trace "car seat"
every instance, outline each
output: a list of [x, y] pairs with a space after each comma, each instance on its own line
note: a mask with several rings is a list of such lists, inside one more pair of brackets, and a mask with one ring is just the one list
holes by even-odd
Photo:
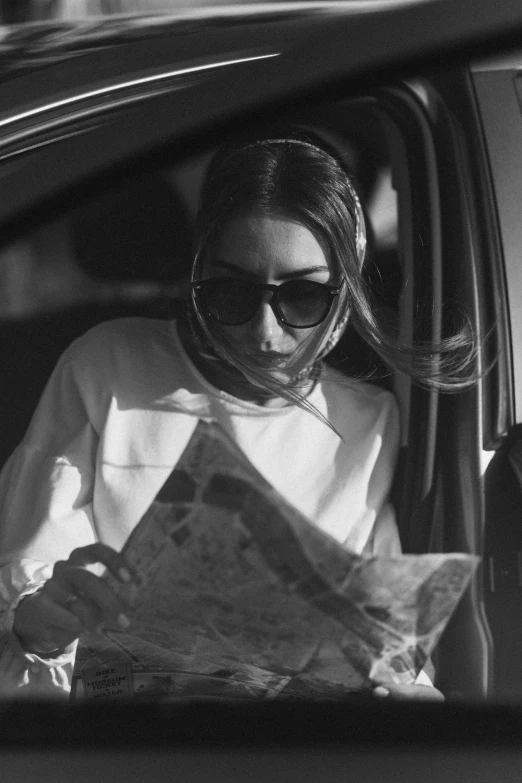
[[43, 312], [36, 311], [20, 317], [9, 316], [0, 319], [1, 348], [4, 371], [0, 383], [0, 398], [7, 414], [0, 444], [0, 465], [4, 462], [22, 438], [45, 385], [60, 355], [72, 341], [101, 321], [134, 315], [159, 318], [174, 317], [180, 306], [174, 296], [190, 273], [192, 224], [185, 203], [169, 182], [153, 174], [108, 191], [99, 199], [73, 211], [70, 216], [72, 244], [78, 264], [89, 280], [100, 283], [100, 297], [92, 300], [84, 300]]

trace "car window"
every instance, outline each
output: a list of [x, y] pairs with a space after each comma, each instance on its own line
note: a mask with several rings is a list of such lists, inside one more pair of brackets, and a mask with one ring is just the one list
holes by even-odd
[[[401, 430], [398, 466], [392, 493], [404, 553], [459, 551], [485, 556], [484, 567], [473, 581], [433, 656], [437, 685], [452, 697], [473, 698], [522, 692], [522, 678], [516, 653], [520, 641], [516, 619], [519, 586], [518, 505], [520, 501], [512, 438], [507, 454], [504, 440], [515, 421], [511, 361], [517, 366], [517, 332], [507, 316], [507, 293], [512, 317], [517, 313], [516, 241], [512, 241], [506, 288], [500, 238], [506, 241], [506, 201], [496, 180], [497, 163], [513, 188], [514, 180], [503, 157], [504, 141], [494, 131], [502, 121], [495, 85], [489, 84], [491, 102], [484, 99], [485, 84], [494, 78], [480, 70], [471, 90], [467, 65], [433, 69], [407, 81], [365, 89], [356, 97], [344, 98], [339, 84], [329, 94], [267, 111], [280, 127], [296, 126], [324, 142], [341, 157], [358, 188], [369, 231], [364, 276], [391, 328], [409, 344], [414, 338], [432, 346], [465, 315], [482, 336], [490, 330], [492, 337], [482, 343], [477, 361], [485, 375], [477, 389], [450, 397], [421, 389], [399, 373], [390, 373], [378, 354], [368, 348], [350, 327], [328, 359], [346, 375], [362, 377], [394, 394], [400, 407]], [[10, 196], [0, 207], [4, 223], [0, 252], [0, 330], [4, 371], [0, 388], [2, 405], [8, 415], [0, 449], [2, 463], [21, 440], [54, 365], [69, 344], [101, 322], [135, 315], [163, 321], [178, 318], [188, 298], [195, 221], [202, 180], [218, 144], [265, 131], [258, 112], [228, 121], [214, 112], [207, 128], [204, 106], [187, 93], [176, 101], [154, 101], [154, 120], [133, 110], [148, 88], [119, 106], [99, 102], [93, 116], [52, 114], [41, 128], [38, 113], [24, 119], [23, 134], [11, 133], [3, 148], [4, 183], [12, 183]], [[509, 525], [498, 525], [498, 502], [508, 475]], [[503, 93], [510, 92], [510, 111], [520, 111], [511, 77], [503, 77]], [[516, 198], [510, 198], [512, 238], [519, 228], [512, 218]], [[201, 117], [190, 126], [191, 111]], [[185, 135], [178, 140], [178, 121]]]
[[[36, 225], [18, 235], [1, 249], [2, 295], [0, 301], [0, 317], [7, 339], [24, 341], [32, 329], [48, 344], [36, 351], [41, 374], [19, 426], [16, 441], [4, 442], [4, 460], [21, 435], [47, 374], [65, 346], [98, 321], [136, 312], [167, 318], [175, 301], [187, 297], [193, 247], [193, 233], [202, 179], [215, 147], [171, 165], [165, 164], [149, 173], [130, 174], [116, 180], [104, 179], [102, 189], [94, 187], [88, 198], [76, 195], [73, 205], [61, 206], [61, 215], [40, 219]], [[316, 135], [339, 154], [359, 187], [368, 220], [367, 276], [382, 307], [398, 323], [402, 291], [404, 255], [400, 247], [398, 205], [396, 179], [408, 178], [405, 162], [398, 153], [391, 154], [393, 132], [368, 98], [325, 107], [320, 117], [315, 110], [291, 119], [298, 128]], [[348, 337], [331, 358], [335, 363], [341, 359], [345, 368], [351, 351], [354, 372], [364, 374], [390, 389], [394, 382], [376, 355], [367, 352], [360, 343], [352, 349]], [[30, 368], [22, 368], [18, 351], [11, 350], [13, 361], [11, 390], [13, 402], [20, 378], [15, 378], [16, 364], [24, 377]], [[407, 422], [407, 392], [403, 418]], [[407, 441], [407, 427], [405, 423], [404, 446]], [[49, 329], [46, 339], [43, 335], [43, 328]]]
[[[193, 230], [202, 179], [215, 146], [200, 147], [195, 155], [187, 157], [177, 153], [173, 162], [157, 160], [146, 171], [141, 160], [117, 177], [103, 176], [102, 185], [91, 184], [87, 198], [79, 189], [74, 198], [21, 232], [0, 250], [2, 293], [0, 304], [0, 329], [8, 369], [3, 382], [3, 405], [10, 412], [8, 432], [4, 432], [1, 456], [4, 461], [22, 438], [40, 394], [59, 356], [72, 341], [102, 321], [134, 315], [163, 319], [175, 318], [187, 297], [193, 247]], [[416, 85], [405, 85], [362, 96], [309, 107], [281, 118], [281, 126], [292, 124], [320, 139], [339, 155], [356, 182], [367, 218], [368, 244], [365, 275], [381, 310], [406, 341], [411, 340], [420, 300], [431, 302], [421, 320], [425, 340], [436, 339], [441, 330], [442, 258], [441, 180], [436, 160], [436, 141]], [[401, 455], [393, 494], [404, 552], [424, 552], [445, 547], [449, 533], [443, 508], [437, 506], [441, 423], [437, 396], [413, 387], [403, 377], [391, 375], [378, 355], [368, 349], [350, 328], [328, 360], [348, 375], [363, 377], [394, 392], [401, 410]], [[436, 656], [437, 676], [448, 690], [476, 693], [482, 690], [485, 651], [478, 655], [476, 639], [469, 632], [464, 643], [462, 628], [458, 624], [445, 636], [448, 651], [456, 643], [475, 650], [475, 667], [456, 683], [455, 666], [444, 649]], [[472, 601], [462, 608], [463, 615], [481, 634], [482, 621]], [[454, 539], [458, 549], [466, 549], [464, 531]]]
[[[131, 704], [101, 698], [84, 702], [85, 679], [75, 681], [76, 703], [0, 697], [5, 771], [14, 780], [44, 780], [64, 774], [82, 781], [94, 776], [172, 778], [172, 769], [191, 778], [267, 778], [271, 780], [363, 774], [374, 780], [519, 780], [520, 763], [518, 715], [522, 694], [520, 598], [522, 587], [522, 332], [519, 198], [522, 181], [519, 165], [522, 96], [520, 55], [470, 65], [463, 50], [457, 61], [443, 54], [412, 75], [409, 65], [376, 82], [370, 71], [355, 87], [353, 74], [344, 82], [330, 59], [332, 82], [303, 95], [294, 62], [294, 94], [272, 101], [263, 82], [263, 103], [255, 104], [258, 72], [247, 70], [245, 79], [218, 80], [214, 95], [207, 73], [241, 71], [243, 60], [275, 57], [293, 43], [291, 17], [279, 7], [281, 46], [264, 46], [252, 24], [237, 62], [229, 68], [227, 52], [237, 49], [244, 27], [223, 23], [231, 8], [220, 9], [213, 20], [208, 53], [185, 63], [204, 74], [183, 76], [162, 77], [172, 39], [162, 34], [146, 56], [155, 63], [139, 86], [133, 84], [144, 50], [104, 58], [113, 40], [101, 17], [112, 15], [115, 48], [131, 33], [124, 2], [63, 2], [1, 3], [0, 22], [10, 24], [62, 13], [60, 26], [30, 25], [27, 39], [17, 24], [3, 40], [0, 65], [13, 44], [19, 59], [0, 74], [5, 100], [0, 120], [0, 403], [2, 411], [1, 468], [22, 440], [56, 363], [77, 339], [94, 333], [101, 354], [110, 331], [102, 325], [131, 317], [162, 325], [182, 322], [189, 297], [195, 224], [202, 183], [217, 147], [278, 129], [298, 128], [340, 156], [360, 195], [368, 232], [364, 278], [392, 333], [430, 348], [467, 320], [479, 338], [474, 360], [479, 379], [472, 388], [448, 394], [420, 387], [404, 374], [390, 371], [385, 360], [349, 327], [326, 361], [350, 381], [355, 377], [369, 382], [373, 395], [393, 393], [399, 409], [400, 429], [397, 463], [389, 498], [405, 555], [461, 553], [479, 558], [478, 568], [422, 671], [447, 699], [445, 705], [398, 702], [355, 694], [340, 702], [321, 691], [308, 698], [219, 702], [212, 694], [216, 680], [231, 673], [227, 665], [191, 682], [185, 670], [176, 682], [191, 683], [193, 701], [177, 700], [169, 671], [140, 672]], [[154, 500], [161, 506], [173, 484], [182, 500], [171, 541], [185, 541], [193, 485], [179, 474]], [[107, 668], [88, 676], [92, 694], [100, 682], [117, 695], [128, 671]], [[13, 484], [19, 493], [5, 502], [37, 507], [36, 483]], [[19, 584], [20, 572], [9, 567], [0, 577], [0, 598]], [[225, 615], [233, 610], [211, 589], [197, 598]], [[235, 513], [226, 485], [218, 481], [210, 488], [227, 512]], [[414, 600], [425, 607], [441, 585], [434, 579], [419, 590]], [[112, 102], [111, 86], [116, 72], [133, 76]], [[199, 32], [188, 23], [179, 39], [189, 53]], [[154, 401], [159, 415], [169, 406], [169, 384]], [[375, 623], [387, 622], [380, 605], [367, 603]], [[280, 513], [249, 499], [270, 523]], [[139, 495], [138, 480], [125, 484], [131, 505]], [[223, 642], [227, 628], [215, 625], [208, 636]], [[90, 25], [73, 29], [68, 23], [89, 13]], [[81, 519], [85, 529], [96, 530], [96, 512]], [[48, 99], [62, 90], [71, 111]], [[77, 84], [87, 85], [87, 101], [76, 102]], [[147, 385], [134, 373], [134, 400]], [[244, 560], [252, 559], [247, 535], [240, 542]], [[310, 594], [323, 584], [314, 577], [303, 582]], [[79, 381], [89, 390], [98, 380], [86, 372]], [[268, 673], [257, 668], [253, 680], [266, 686]], [[30, 546], [38, 547], [38, 531], [27, 529]], [[329, 645], [325, 645], [324, 669], [332, 672]], [[205, 558], [216, 557], [210, 539], [202, 550]], [[104, 88], [90, 98], [91, 86], [102, 77]], [[187, 619], [186, 605], [166, 608]], [[0, 564], [14, 559], [0, 544]], [[295, 628], [288, 622], [281, 633], [284, 642]], [[80, 504], [87, 483], [75, 484]], [[61, 74], [53, 66], [53, 57], [63, 58]], [[56, 408], [48, 417], [61, 431]], [[320, 441], [310, 437], [311, 449], [320, 452]], [[116, 460], [103, 466], [109, 472], [119, 468]], [[275, 620], [270, 606], [262, 622]], [[0, 634], [0, 655], [8, 648]], [[53, 53], [53, 37], [63, 49]], [[207, 81], [208, 90], [191, 91]]]

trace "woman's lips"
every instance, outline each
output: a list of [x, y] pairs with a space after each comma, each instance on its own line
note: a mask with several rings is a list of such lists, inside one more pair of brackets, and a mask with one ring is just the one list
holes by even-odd
[[287, 365], [291, 355], [277, 352], [259, 352], [250, 355], [256, 360], [257, 360], [264, 365], [277, 367]]

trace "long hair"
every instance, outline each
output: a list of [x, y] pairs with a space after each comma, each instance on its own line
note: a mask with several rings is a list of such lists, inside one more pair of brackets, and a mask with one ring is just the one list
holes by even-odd
[[[447, 392], [463, 390], [476, 382], [477, 341], [468, 320], [452, 334], [437, 343], [408, 345], [400, 340], [395, 329], [383, 321], [362, 273], [357, 224], [360, 207], [350, 178], [338, 159], [328, 151], [314, 144], [295, 138], [267, 139], [220, 151], [212, 162], [202, 189], [200, 207], [196, 223], [196, 241], [193, 279], [198, 277], [206, 254], [232, 220], [242, 215], [256, 213], [286, 217], [305, 226], [326, 246], [332, 266], [345, 283], [334, 308], [320, 327], [312, 329], [301, 350], [320, 358], [331, 341], [332, 332], [345, 323], [348, 314], [353, 327], [391, 370], [405, 373], [423, 387]], [[199, 322], [207, 340], [216, 354], [271, 393], [275, 393], [317, 415], [318, 411], [308, 402], [302, 392], [303, 384], [299, 373], [286, 384], [269, 376], [261, 363], [247, 363], [238, 350], [229, 344], [223, 331], [214, 323], [209, 327], [208, 316], [199, 310], [196, 297], [194, 303]]]

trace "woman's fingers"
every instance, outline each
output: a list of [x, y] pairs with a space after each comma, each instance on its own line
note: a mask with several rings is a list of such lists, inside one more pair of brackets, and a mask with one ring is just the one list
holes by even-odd
[[42, 590], [23, 598], [16, 610], [13, 628], [25, 650], [42, 654], [46, 654], [66, 647], [78, 637], [82, 630], [82, 626], [79, 619], [54, 601], [52, 596]]
[[86, 566], [101, 562], [119, 581], [128, 582], [134, 578], [122, 555], [106, 545], [98, 543], [74, 550], [67, 561], [59, 561], [55, 564], [52, 576], [37, 593], [22, 600], [16, 610], [14, 629], [26, 650], [34, 652], [50, 652], [67, 647], [85, 630], [96, 630], [102, 623], [114, 628], [126, 629], [130, 624], [121, 601], [106, 581], [87, 570]]
[[427, 685], [418, 685], [414, 684], [404, 685], [399, 685], [387, 683], [381, 683], [374, 688], [373, 692], [376, 697], [383, 698], [389, 698], [393, 700], [442, 702], [445, 700], [443, 694], [435, 688]]
[[56, 579], [50, 579], [44, 586], [42, 591], [52, 598], [55, 604], [63, 609], [69, 616], [72, 615], [81, 625], [80, 631], [85, 629], [94, 630], [101, 623], [101, 618], [100, 611], [98, 607], [82, 600], [78, 592], [73, 592], [73, 589], [69, 583], [64, 584]]
[[93, 630], [103, 623], [124, 629], [130, 624], [125, 614], [125, 608], [106, 582], [88, 571], [85, 567], [97, 563], [104, 565], [116, 578], [123, 582], [132, 581], [133, 576], [123, 556], [107, 545], [100, 542], [74, 550], [67, 561], [59, 561], [55, 566], [51, 582], [61, 587], [60, 595], [56, 594], [56, 600], [64, 605], [79, 618], [85, 628]]
[[123, 582], [132, 582], [133, 576], [122, 554], [117, 552], [109, 546], [99, 542], [94, 544], [73, 550], [67, 562], [71, 565], [78, 566], [84, 566], [96, 563], [100, 563], [106, 566], [116, 578]]
[[125, 609], [122, 603], [104, 580], [82, 567], [71, 565], [71, 558], [67, 561], [58, 561], [54, 567], [52, 580], [46, 584], [46, 589], [53, 591], [57, 601], [61, 603], [69, 611], [77, 616], [86, 628], [93, 630], [102, 622], [114, 627], [123, 628], [128, 627], [129, 622], [125, 615]]

